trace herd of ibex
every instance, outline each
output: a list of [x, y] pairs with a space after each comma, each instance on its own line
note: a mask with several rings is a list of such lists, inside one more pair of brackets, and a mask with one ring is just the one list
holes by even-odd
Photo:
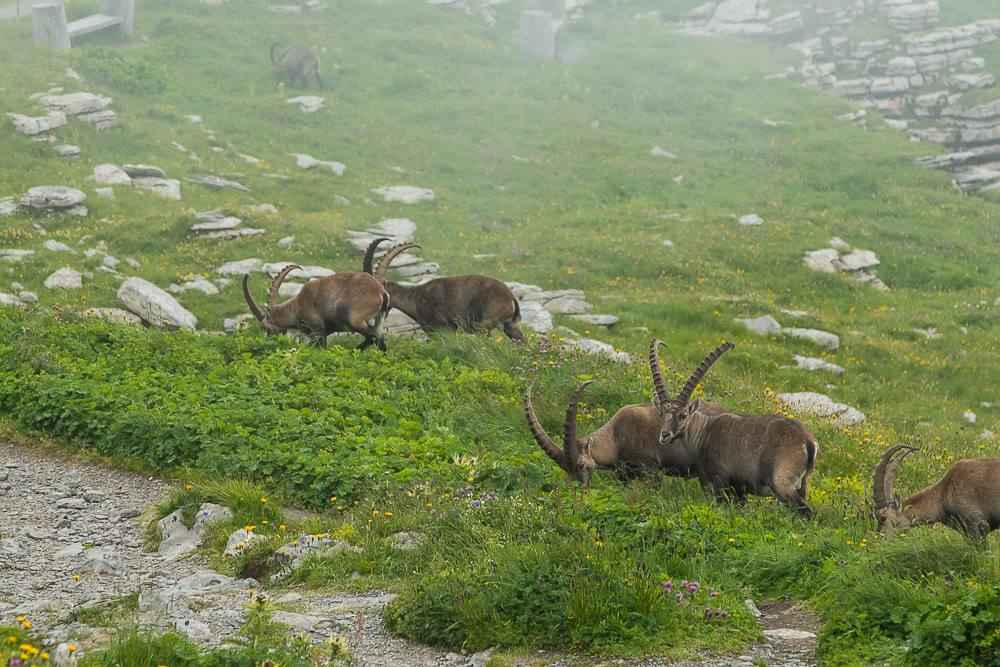
[[377, 342], [379, 350], [387, 351], [381, 324], [391, 308], [397, 308], [412, 318], [426, 331], [441, 329], [488, 333], [499, 326], [513, 340], [522, 340], [520, 306], [514, 294], [502, 281], [478, 275], [433, 279], [422, 285], [407, 285], [385, 281], [385, 273], [393, 259], [406, 250], [419, 246], [414, 243], [404, 243], [391, 248], [373, 270], [374, 256], [378, 246], [388, 238], [377, 238], [370, 243], [365, 253], [361, 272], [343, 272], [306, 283], [295, 297], [277, 305], [277, 299], [281, 283], [290, 272], [301, 267], [290, 265], [281, 270], [272, 282], [266, 307], [263, 312], [249, 292], [249, 274], [243, 275], [243, 292], [248, 305], [267, 335], [280, 335], [295, 328], [325, 348], [328, 334], [339, 332], [356, 332], [366, 337], [357, 349], [364, 350]]
[[[820, 453], [817, 439], [802, 422], [781, 414], [751, 415], [732, 412], [714, 402], [691, 400], [693, 392], [714, 362], [735, 345], [727, 341], [704, 359], [675, 398], [669, 396], [660, 367], [657, 349], [662, 342], [654, 339], [648, 354], [656, 398], [654, 403], [624, 406], [605, 424], [585, 438], [576, 438], [577, 409], [583, 391], [592, 381], [581, 384], [567, 404], [561, 449], [545, 432], [533, 411], [530, 386], [525, 396], [525, 411], [529, 429], [539, 446], [572, 479], [586, 487], [595, 469], [611, 470], [622, 480], [644, 475], [694, 477], [717, 498], [744, 502], [747, 495], [773, 496], [809, 521], [813, 512], [804, 499]], [[907, 498], [889, 500], [896, 469], [912, 448], [897, 445], [884, 453], [873, 474], [874, 513], [880, 533], [902, 526], [940, 522], [971, 535], [983, 536], [1000, 528], [1000, 458], [959, 460], [939, 481]]]

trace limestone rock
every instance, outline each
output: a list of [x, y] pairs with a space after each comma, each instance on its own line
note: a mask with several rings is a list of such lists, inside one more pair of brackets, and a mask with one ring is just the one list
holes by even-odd
[[293, 153], [289, 153], [296, 158], [296, 164], [300, 167], [307, 170], [318, 165], [329, 166], [335, 175], [342, 175], [346, 165], [338, 162], [326, 161], [321, 161], [305, 154]]
[[128, 310], [137, 314], [145, 321], [153, 325], [166, 325], [172, 327], [184, 327], [194, 330], [197, 323], [197, 318], [178, 303], [175, 298], [152, 283], [137, 277], [130, 277], [119, 288], [117, 295]]
[[6, 197], [4, 198], [0, 198], [0, 217], [7, 217], [16, 212], [19, 203], [12, 197]]
[[875, 252], [855, 249], [849, 254], [842, 256], [836, 261], [832, 262], [835, 267], [845, 271], [853, 271], [880, 264], [879, 260], [875, 256]]
[[734, 322], [742, 324], [751, 331], [760, 335], [777, 335], [781, 333], [781, 326], [771, 315], [766, 315], [754, 319], [734, 318]]
[[389, 186], [371, 190], [380, 195], [387, 201], [400, 201], [407, 204], [413, 204], [423, 200], [432, 200], [436, 197], [431, 189], [403, 185], [405, 186]]
[[127, 173], [114, 164], [103, 164], [94, 167], [92, 175], [87, 177], [87, 180], [93, 180], [99, 183], [106, 184], [130, 184], [133, 180]]
[[180, 182], [176, 179], [168, 179], [152, 177], [132, 178], [132, 185], [138, 188], [150, 190], [163, 197], [169, 198], [177, 201], [181, 201]]
[[[157, 531], [161, 538], [158, 552], [169, 558], [175, 558], [196, 548], [202, 537], [210, 524], [232, 518], [232, 511], [227, 508], [211, 503], [203, 503], [199, 510], [198, 517], [190, 530], [184, 525], [180, 509], [157, 521]], [[202, 580], [206, 576], [203, 571], [177, 583], [179, 589], [187, 585], [187, 589], [202, 587]], [[213, 573], [208, 573], [217, 577], [221, 577], [220, 582], [225, 582], [229, 578]]]
[[716, 21], [727, 23], [741, 23], [754, 20], [757, 16], [758, 8], [758, 0], [725, 0], [716, 7], [713, 17]]
[[811, 269], [828, 273], [836, 273], [838, 270], [833, 263], [839, 261], [840, 256], [839, 252], [835, 249], [830, 248], [817, 251], [807, 252], [803, 262], [806, 267]]
[[299, 107], [302, 112], [307, 113], [315, 112], [324, 106], [324, 98], [313, 96], [299, 96], [297, 97], [286, 99], [286, 103], [299, 104]]
[[93, 308], [84, 312], [84, 315], [95, 317], [105, 321], [120, 324], [140, 325], [142, 321], [140, 317], [126, 310], [115, 308]]
[[279, 610], [271, 611], [271, 620], [289, 626], [295, 630], [300, 631], [306, 631], [311, 629], [325, 620], [321, 617], [309, 614], [301, 614]]
[[68, 251], [76, 255], [76, 251], [73, 250], [68, 246], [60, 242], [53, 240], [49, 240], [43, 243], [43, 248], [52, 251]]
[[791, 369], [811, 371], [820, 370], [828, 370], [835, 374], [842, 374], [845, 369], [837, 365], [825, 361], [821, 359], [804, 357], [796, 354], [793, 358], [797, 363], [797, 366], [782, 366], [781, 369]]
[[613, 346], [594, 339], [582, 338], [573, 342], [573, 346], [589, 353], [603, 355], [617, 361], [624, 362], [630, 361], [630, 356], [628, 353], [615, 350]]
[[803, 338], [824, 346], [832, 351], [836, 351], [839, 347], [839, 337], [833, 334], [813, 329], [795, 328], [784, 328], [781, 332], [799, 338]]
[[263, 535], [259, 535], [250, 530], [243, 528], [232, 533], [229, 537], [223, 555], [239, 555], [248, 546], [254, 542], [266, 539]]
[[85, 202], [86, 194], [79, 190], [63, 186], [38, 186], [30, 189], [21, 197], [20, 204], [38, 209], [62, 209], [74, 207]]
[[[403, 243], [412, 241], [415, 235], [417, 227], [415, 223], [406, 218], [395, 218], [383, 220], [365, 231], [378, 237], [383, 236], [389, 237], [393, 244]], [[390, 248], [386, 247], [385, 252]], [[380, 245], [380, 250], [384, 249]]]
[[831, 422], [837, 425], [845, 427], [864, 422], [866, 417], [854, 408], [834, 401], [825, 395], [812, 392], [801, 392], [795, 393], [779, 394], [775, 397], [784, 402], [792, 412], [799, 414], [812, 414], [816, 416], [830, 418]]
[[748, 226], [758, 226], [763, 224], [763, 219], [756, 214], [749, 214], [747, 215], [740, 216], [738, 220], [741, 225]]
[[144, 165], [123, 164], [121, 168], [130, 178], [148, 178], [150, 177], [163, 179], [167, 178], [164, 170], [154, 166]]
[[100, 200], [102, 199], [114, 201], [115, 197], [114, 192], [112, 188], [108, 187], [109, 188], [95, 188], [94, 192]]
[[34, 118], [19, 114], [8, 112], [7, 115], [12, 118], [15, 129], [29, 136], [33, 136], [45, 133], [56, 128], [67, 124], [66, 115], [60, 111], [52, 111], [45, 117], [40, 117]]
[[387, 333], [391, 333], [400, 336], [410, 336], [418, 333], [422, 331], [417, 322], [401, 311], [393, 308], [383, 321], [382, 327]]
[[82, 288], [82, 274], [68, 267], [64, 267], [49, 276], [44, 282], [44, 286], [49, 289], [71, 289]]
[[571, 319], [578, 320], [590, 325], [606, 327], [609, 331], [612, 330], [619, 320], [618, 316], [610, 315], [576, 314], [578, 315], [570, 315]]
[[242, 221], [238, 218], [229, 216], [207, 222], [198, 223], [192, 226], [189, 230], [199, 232], [206, 231], [227, 230], [234, 229], [240, 225]]
[[223, 324], [225, 331], [234, 331], [240, 323], [246, 321], [255, 319], [252, 314], [243, 314], [231, 319], [224, 319]]
[[810, 632], [796, 629], [778, 628], [780, 629], [764, 630], [763, 634], [769, 639], [786, 640], [798, 640], [802, 639], [815, 638], [815, 634]]
[[409, 531], [399, 532], [388, 537], [387, 541], [393, 545], [397, 550], [406, 551], [416, 549], [427, 541], [427, 537], [422, 533]]
[[[304, 278], [308, 280], [326, 277], [335, 274], [335, 272], [326, 268], [317, 266], [302, 266], [298, 269], [295, 269], [285, 275], [287, 279], [302, 279]], [[272, 277], [276, 276], [286, 267], [297, 263], [294, 262], [276, 262], [261, 264], [260, 271]]]
[[68, 115], [74, 115], [99, 111], [111, 103], [112, 99], [86, 92], [80, 92], [63, 95], [47, 95], [40, 98], [37, 104], [50, 110], [60, 111]]
[[242, 276], [242, 275], [261, 271], [262, 261], [256, 258], [252, 258], [244, 260], [228, 262], [219, 267], [215, 272], [222, 275], [235, 275]]
[[663, 149], [658, 146], [654, 146], [651, 152], [653, 155], [676, 159], [677, 156]]
[[225, 187], [246, 192], [251, 192], [250, 188], [231, 180], [212, 175], [205, 175], [198, 178], [184, 178], [189, 182], [198, 183], [218, 188]]

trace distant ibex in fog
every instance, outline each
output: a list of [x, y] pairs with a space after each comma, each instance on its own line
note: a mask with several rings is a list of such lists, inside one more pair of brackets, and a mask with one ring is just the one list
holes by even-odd
[[[398, 309], [417, 322], [424, 331], [431, 331], [435, 329], [462, 330], [475, 333], [490, 333], [494, 328], [502, 327], [505, 334], [512, 340], [523, 340], [519, 302], [510, 289], [502, 281], [479, 275], [466, 275], [457, 277], [437, 278], [419, 285], [390, 282], [384, 284], [390, 296], [392, 308]], [[367, 257], [362, 271], [372, 274], [371, 259]], [[376, 239], [373, 243], [377, 243], [384, 239]]]
[[315, 73], [320, 93], [323, 89], [323, 84], [320, 74], [320, 59], [316, 53], [304, 45], [300, 44], [292, 44], [284, 48], [276, 61], [274, 53], [278, 42], [274, 42], [269, 50], [273, 74], [280, 79], [282, 74], [288, 74], [290, 78], [290, 86], [294, 87], [295, 79], [300, 77], [304, 91], [308, 88], [308, 76]]
[[[374, 274], [347, 272], [332, 275], [306, 283], [296, 297], [277, 305], [277, 298], [280, 285], [289, 272], [302, 267], [291, 265], [283, 268], [272, 282], [265, 311], [261, 310], [251, 295], [248, 286], [249, 275], [244, 274], [242, 285], [246, 301], [268, 335], [279, 335], [290, 329], [299, 329], [303, 334], [316, 339], [325, 349], [327, 335], [336, 332], [354, 332], [362, 334], [366, 338], [357, 348], [363, 351], [377, 341], [379, 349], [385, 352], [386, 346], [381, 328], [382, 321], [389, 310], [389, 296], [380, 281], [393, 257], [416, 244], [404, 244], [389, 251]], [[366, 322], [374, 319], [372, 327]]]
[[1000, 528], [1000, 458], [960, 459], [937, 481], [930, 486], [902, 500], [897, 492], [893, 498], [893, 483], [896, 470], [905, 457], [916, 449], [899, 444], [886, 451], [881, 457], [874, 472], [872, 488], [875, 516], [878, 521], [877, 531], [884, 532], [898, 527], [941, 522], [968, 535], [984, 537], [991, 531]]
[[811, 519], [812, 511], [805, 499], [818, 455], [818, 442], [810, 430], [798, 420], [782, 415], [748, 415], [718, 409], [701, 409], [701, 401], [690, 402], [690, 397], [700, 378], [717, 359], [734, 345], [727, 341], [704, 360], [678, 397], [669, 403], [661, 403], [662, 428], [659, 441], [665, 445], [680, 440], [693, 461], [697, 475], [703, 487], [711, 489], [718, 500], [732, 493], [741, 503], [748, 494], [765, 496], [772, 495], [807, 519]]
[[[620, 480], [645, 475], [664, 473], [671, 476], [688, 477], [693, 476], [693, 461], [680, 442], [660, 443], [662, 420], [659, 406], [670, 400], [661, 371], [657, 349], [662, 342], [654, 339], [649, 350], [649, 363], [656, 393], [656, 403], [624, 406], [605, 424], [585, 439], [576, 439], [576, 416], [579, 400], [588, 382], [581, 385], [573, 395], [567, 408], [563, 434], [563, 446], [561, 450], [544, 431], [533, 411], [530, 386], [525, 396], [525, 412], [529, 427], [537, 443], [550, 458], [582, 486], [587, 486], [594, 470], [613, 470]], [[699, 368], [688, 381], [692, 392], [707, 368]], [[704, 403], [702, 411], [726, 411], [715, 403]]]

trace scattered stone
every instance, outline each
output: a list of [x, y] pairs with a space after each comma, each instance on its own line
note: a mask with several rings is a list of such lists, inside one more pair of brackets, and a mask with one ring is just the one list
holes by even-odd
[[[286, 275], [287, 279], [305, 279], [309, 280], [334, 275], [334, 271], [318, 266], [300, 266], [300, 268], [293, 270]], [[294, 262], [274, 262], [260, 265], [260, 271], [272, 277], [276, 277], [285, 267], [295, 264]]]
[[49, 289], [71, 289], [82, 288], [82, 274], [68, 267], [64, 267], [49, 276], [44, 282], [44, 286]]
[[224, 555], [238, 555], [242, 553], [245, 548], [254, 542], [266, 539], [263, 535], [259, 535], [250, 530], [244, 528], [233, 532], [229, 537], [225, 548], [223, 552]]
[[791, 369], [811, 371], [820, 370], [828, 370], [836, 374], [842, 374], [845, 369], [837, 365], [832, 364], [821, 359], [804, 357], [796, 354], [793, 358], [797, 363], [797, 366], [781, 366], [780, 369]]
[[631, 358], [627, 353], [617, 350], [611, 345], [592, 339], [586, 338], [582, 338], [573, 342], [573, 346], [586, 352], [594, 354], [599, 354], [610, 357], [611, 359], [622, 362], [629, 362]]
[[66, 115], [60, 111], [52, 111], [45, 117], [33, 118], [19, 114], [8, 112], [7, 115], [12, 118], [15, 129], [29, 136], [37, 136], [48, 132], [56, 128], [67, 124]]
[[776, 640], [790, 640], [801, 639], [816, 638], [815, 634], [807, 631], [781, 628], [781, 629], [764, 630], [763, 633], [768, 639]]
[[[194, 526], [189, 529], [183, 523], [181, 510], [175, 511], [157, 522], [157, 530], [162, 540], [157, 550], [167, 558], [175, 558], [196, 548], [209, 525], [218, 521], [225, 521], [232, 518], [232, 510], [213, 503], [203, 503], [200, 508]], [[178, 583], [178, 588], [183, 584], [191, 588], [203, 588], [204, 579], [209, 575], [220, 578], [221, 583], [229, 578], [209, 572], [206, 576], [204, 571]]]
[[763, 219], [759, 216], [755, 214], [750, 214], [739, 217], [738, 221], [741, 225], [748, 226], [758, 226], [763, 224]]
[[52, 251], [68, 251], [76, 255], [76, 252], [63, 243], [53, 240], [49, 240], [43, 243], [43, 248]]
[[963, 415], [964, 418], [971, 423], [976, 423], [976, 414], [970, 410], [966, 410]]
[[734, 318], [734, 322], [743, 324], [749, 330], [760, 335], [776, 335], [780, 334], [782, 330], [780, 325], [770, 314], [753, 319]]
[[229, 216], [207, 222], [197, 223], [190, 228], [190, 231], [200, 232], [204, 231], [231, 230], [236, 228], [242, 223], [241, 219]]
[[803, 338], [824, 346], [833, 351], [839, 350], [839, 337], [833, 334], [813, 329], [797, 328], [783, 328], [781, 332], [799, 338]]
[[85, 315], [95, 317], [107, 322], [121, 324], [140, 325], [142, 321], [140, 317], [126, 310], [115, 308], [93, 308], [84, 312]]
[[163, 197], [172, 199], [177, 201], [181, 201], [180, 182], [176, 179], [168, 179], [152, 177], [132, 178], [132, 185], [137, 188], [146, 189], [150, 190]]
[[675, 160], [677, 156], [663, 149], [658, 146], [654, 146], [651, 151], [652, 155], [659, 156], [670, 158]]
[[115, 197], [114, 192], [112, 188], [96, 188], [94, 191], [98, 198], [108, 200], [114, 201]]
[[297, 96], [299, 97], [290, 98], [285, 101], [288, 103], [299, 104], [299, 107], [302, 112], [307, 113], [315, 112], [324, 106], [324, 98], [313, 96]]
[[191, 313], [185, 309], [169, 294], [152, 283], [137, 277], [130, 277], [119, 288], [117, 295], [127, 309], [139, 315], [143, 320], [151, 325], [177, 327], [184, 327], [194, 330], [198, 319]]
[[[38, 186], [30, 189], [21, 197], [20, 204], [37, 209], [58, 210], [74, 209], [85, 202], [86, 194], [79, 190], [63, 186]], [[74, 212], [70, 210], [66, 212]]]
[[854, 408], [834, 401], [825, 395], [812, 392], [791, 393], [779, 394], [775, 398], [784, 402], [791, 411], [802, 414], [809, 413], [819, 417], [828, 417], [833, 424], [845, 427], [865, 422], [865, 416]]
[[283, 247], [289, 247], [293, 243], [295, 238], [293, 235], [289, 237], [285, 237], [281, 239], [277, 242], [277, 245]]
[[249, 188], [237, 182], [212, 175], [206, 175], [199, 178], [184, 178], [189, 182], [198, 183], [219, 188], [226, 187], [246, 192], [252, 192]]
[[155, 166], [124, 164], [121, 168], [130, 178], [155, 178], [166, 179], [166, 174], [164, 170]]
[[112, 102], [112, 98], [106, 98], [101, 95], [85, 92], [80, 92], [63, 95], [45, 95], [38, 100], [39, 105], [50, 110], [60, 111], [68, 115], [76, 115], [84, 113], [90, 113], [102, 110]]
[[571, 318], [585, 323], [590, 325], [599, 326], [604, 326], [611, 332], [620, 319], [617, 316], [609, 315], [575, 314], [570, 316]]
[[407, 551], [415, 549], [419, 547], [426, 542], [427, 538], [425, 534], [409, 531], [405, 531], [389, 536], [388, 541], [397, 549], [403, 551]]
[[77, 157], [81, 153], [81, 149], [77, 146], [65, 144], [54, 147], [55, 149], [62, 157], [66, 157], [70, 158]]
[[225, 331], [235, 331], [239, 324], [242, 322], [255, 319], [252, 314], [242, 314], [234, 318], [228, 319], [224, 319], [223, 324]]
[[296, 164], [300, 167], [307, 170], [318, 165], [329, 166], [336, 175], [342, 175], [346, 165], [338, 162], [326, 161], [326, 162], [318, 160], [306, 154], [291, 153], [289, 154], [296, 157]]
[[407, 204], [413, 204], [423, 200], [431, 200], [435, 199], [434, 192], [430, 189], [411, 186], [390, 186], [371, 190], [380, 195], [387, 201], [400, 201]]
[[252, 273], [261, 271], [262, 260], [255, 258], [237, 261], [228, 262], [219, 267], [215, 272], [222, 275], [236, 275], [241, 276], [244, 274]]

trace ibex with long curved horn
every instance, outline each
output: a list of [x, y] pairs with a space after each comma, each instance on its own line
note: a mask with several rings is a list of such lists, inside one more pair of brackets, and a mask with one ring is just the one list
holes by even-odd
[[[567, 408], [563, 434], [563, 446], [561, 450], [544, 431], [533, 411], [530, 386], [525, 396], [525, 412], [529, 427], [536, 441], [545, 453], [571, 477], [586, 487], [595, 469], [613, 470], [619, 479], [628, 479], [636, 476], [663, 473], [671, 476], [688, 477], [693, 476], [693, 461], [679, 442], [661, 444], [659, 440], [662, 424], [659, 406], [671, 400], [661, 371], [657, 349], [662, 342], [654, 339], [649, 349], [649, 363], [656, 393], [656, 403], [624, 406], [604, 425], [585, 439], [576, 439], [576, 417], [579, 400], [588, 382], [581, 385], [573, 395]], [[705, 402], [701, 410], [710, 412], [725, 411], [719, 404]], [[688, 382], [693, 390], [708, 366], [697, 372]]]
[[[435, 329], [462, 330], [475, 333], [490, 333], [494, 328], [502, 327], [505, 334], [512, 340], [523, 340], [519, 302], [510, 289], [500, 280], [479, 275], [466, 275], [457, 277], [437, 278], [420, 285], [386, 282], [385, 287], [390, 296], [392, 308], [398, 309], [417, 322], [424, 331], [431, 331]], [[372, 272], [370, 259], [366, 258], [363, 270], [368, 273]], [[386, 239], [375, 239], [374, 243]]]
[[875, 517], [878, 521], [878, 532], [884, 532], [898, 527], [941, 522], [968, 535], [985, 537], [990, 531], [1000, 529], [1000, 458], [965, 459], [957, 461], [941, 478], [928, 487], [904, 499], [897, 493], [893, 496], [893, 484], [896, 471], [904, 458], [916, 449], [901, 444], [889, 449], [881, 456], [874, 473], [872, 488]]
[[807, 519], [811, 519], [812, 511], [805, 499], [818, 455], [818, 442], [810, 430], [798, 420], [782, 415], [747, 415], [714, 408], [710, 411], [701, 408], [701, 401], [690, 402], [690, 397], [698, 382], [712, 364], [725, 352], [735, 346], [727, 341], [707, 357], [688, 381], [679, 396], [668, 404], [661, 404], [662, 425], [660, 441], [664, 445], [680, 440], [688, 454], [692, 457], [695, 470], [703, 487], [710, 488], [718, 500], [733, 494], [741, 503], [748, 494], [767, 496], [772, 495]]
[[[336, 332], [356, 332], [366, 337], [357, 348], [363, 351], [377, 341], [379, 349], [385, 352], [386, 346], [380, 324], [389, 310], [390, 297], [381, 283], [385, 272], [394, 257], [415, 244], [404, 244], [389, 251], [380, 263], [374, 274], [351, 272], [339, 273], [306, 283], [297, 296], [280, 304], [276, 303], [280, 285], [289, 272], [302, 267], [291, 265], [281, 270], [272, 283], [265, 310], [261, 310], [251, 295], [248, 286], [249, 275], [244, 274], [243, 283], [244, 296], [252, 312], [260, 322], [267, 335], [279, 335], [290, 329], [297, 329], [318, 341], [325, 348], [327, 335]], [[373, 252], [375, 247], [369, 246], [369, 252]]]

